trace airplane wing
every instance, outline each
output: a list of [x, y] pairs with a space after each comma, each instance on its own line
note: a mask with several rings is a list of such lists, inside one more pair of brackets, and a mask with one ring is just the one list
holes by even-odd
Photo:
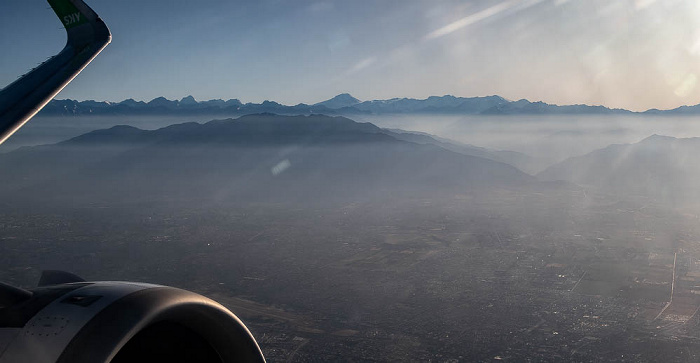
[[98, 15], [81, 0], [47, 0], [65, 27], [68, 36], [66, 45], [61, 52], [46, 61], [0, 91], [0, 145], [38, 112], [93, 60], [111, 41], [110, 31]]

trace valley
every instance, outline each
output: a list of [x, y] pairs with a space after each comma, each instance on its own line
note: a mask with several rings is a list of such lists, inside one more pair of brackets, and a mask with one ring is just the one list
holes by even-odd
[[0, 176], [3, 186], [0, 213], [0, 280], [19, 286], [32, 287], [43, 269], [69, 270], [91, 280], [125, 280], [158, 283], [196, 291], [219, 301], [244, 319], [270, 361], [366, 360], [439, 361], [535, 360], [618, 361], [696, 360], [700, 353], [700, 226], [695, 208], [677, 208], [650, 196], [614, 194], [593, 186], [562, 181], [542, 181], [498, 160], [503, 154], [426, 135], [383, 129], [343, 118], [255, 115], [203, 124], [187, 123], [151, 131], [122, 126], [96, 131], [57, 144], [23, 149], [0, 156], [1, 167], [14, 173]]

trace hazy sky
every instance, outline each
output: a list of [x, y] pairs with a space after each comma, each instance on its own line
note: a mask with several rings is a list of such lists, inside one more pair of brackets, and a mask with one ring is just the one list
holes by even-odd
[[[495, 0], [491, 1], [363, 0], [331, 1], [274, 0], [231, 1], [227, 0], [87, 0], [113, 30], [113, 43], [74, 81], [57, 97], [118, 101], [128, 98], [148, 100], [161, 95], [173, 99], [192, 94], [196, 99], [238, 98], [247, 103], [269, 99], [288, 104], [317, 102], [346, 91], [363, 100], [402, 97], [424, 98], [431, 95], [479, 96], [497, 94], [512, 100], [523, 98], [561, 104], [587, 103], [640, 110], [700, 103], [700, 0]], [[44, 0], [9, 0], [0, 5], [3, 20], [0, 24], [0, 85], [5, 85], [62, 48], [65, 37], [60, 24]]]

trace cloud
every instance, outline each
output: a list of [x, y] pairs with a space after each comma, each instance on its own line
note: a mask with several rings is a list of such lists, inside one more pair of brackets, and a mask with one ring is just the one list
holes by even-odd
[[483, 10], [473, 14], [466, 16], [443, 27], [431, 32], [424, 37], [427, 40], [438, 38], [449, 34], [468, 26], [498, 14], [513, 7], [521, 1], [512, 0], [503, 2]]

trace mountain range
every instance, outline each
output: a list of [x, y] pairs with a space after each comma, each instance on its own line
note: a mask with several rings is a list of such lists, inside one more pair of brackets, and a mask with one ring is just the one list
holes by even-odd
[[[320, 200], [358, 196], [377, 197], [398, 193], [417, 197], [445, 193], [467, 193], [483, 188], [518, 186], [535, 182], [535, 178], [508, 164], [494, 160], [502, 156], [497, 152], [465, 146], [460, 153], [440, 147], [446, 143], [423, 135], [382, 129], [370, 123], [359, 123], [346, 118], [319, 115], [301, 116], [284, 116], [269, 114], [258, 114], [204, 123], [184, 123], [153, 130], [144, 130], [129, 126], [120, 126], [94, 131], [56, 144], [21, 148], [15, 151], [0, 155], [0, 170], [13, 170], [0, 176], [5, 200], [20, 195], [49, 200], [63, 199], [70, 204], [78, 200], [97, 201], [107, 198], [148, 200], [155, 198], [237, 199], [255, 197], [257, 201], [269, 198], [275, 201], [291, 199]], [[485, 157], [469, 155], [480, 152]]]
[[416, 113], [431, 114], [502, 115], [539, 114], [663, 114], [676, 115], [700, 114], [700, 106], [684, 106], [670, 110], [649, 110], [643, 113], [637, 113], [622, 109], [613, 109], [602, 106], [576, 105], [566, 105], [562, 106], [525, 100], [511, 101], [499, 96], [472, 97], [466, 98], [449, 95], [441, 96], [432, 96], [425, 99], [399, 98], [380, 100], [362, 101], [348, 94], [344, 93], [325, 101], [312, 104], [285, 105], [272, 101], [265, 101], [261, 103], [242, 103], [239, 99], [198, 101], [190, 95], [179, 100], [169, 100], [163, 97], [159, 97], [147, 102], [128, 99], [120, 102], [61, 100], [53, 100], [41, 111], [40, 115], [152, 115], [185, 114], [236, 115], [262, 113], [271, 113], [291, 115], [320, 113], [334, 115], [383, 114], [411, 114]]
[[0, 176], [4, 201], [19, 196], [51, 200], [59, 199], [92, 201], [113, 198], [148, 200], [155, 198], [237, 199], [254, 197], [258, 200], [327, 200], [331, 198], [379, 198], [390, 194], [415, 197], [462, 194], [495, 187], [520, 187], [543, 181], [566, 181], [614, 195], [650, 198], [655, 201], [675, 205], [700, 204], [700, 138], [678, 138], [654, 135], [634, 144], [616, 144], [555, 164], [532, 176], [522, 171], [533, 172], [527, 166], [539, 162], [522, 153], [487, 149], [460, 143], [419, 132], [380, 128], [370, 123], [360, 123], [341, 116], [309, 115], [286, 116], [264, 113], [200, 123], [182, 123], [154, 130], [145, 130], [129, 126], [119, 126], [93, 131], [59, 143], [22, 148], [0, 155], [0, 170], [13, 170]]
[[577, 157], [573, 157], [551, 166], [536, 175], [540, 180], [564, 180], [586, 186], [592, 186], [599, 190], [618, 195], [631, 195], [648, 197], [658, 201], [679, 205], [700, 204], [700, 148], [700, 138], [679, 138], [657, 135], [653, 135], [637, 143], [631, 144], [615, 144]]

